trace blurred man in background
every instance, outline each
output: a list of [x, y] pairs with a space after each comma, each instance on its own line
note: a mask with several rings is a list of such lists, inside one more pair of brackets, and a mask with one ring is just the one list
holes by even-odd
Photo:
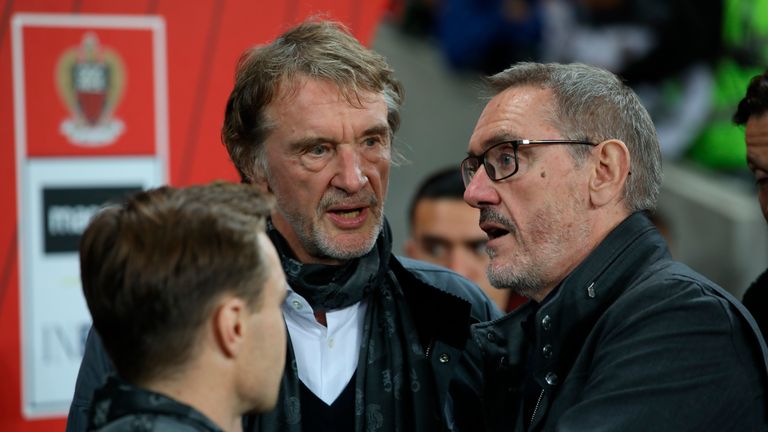
[[487, 235], [478, 227], [479, 211], [469, 206], [463, 199], [464, 187], [458, 167], [451, 167], [437, 171], [426, 178], [415, 193], [409, 208], [410, 235], [405, 244], [405, 252], [407, 256], [446, 267], [464, 276], [479, 285], [501, 310], [509, 312], [528, 299], [510, 290], [494, 288], [487, 279], [486, 272], [489, 260], [485, 250]]

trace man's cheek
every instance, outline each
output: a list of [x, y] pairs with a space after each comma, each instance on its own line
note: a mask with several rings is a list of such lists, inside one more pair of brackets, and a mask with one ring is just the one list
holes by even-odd
[[765, 218], [768, 223], [768, 186], [762, 186], [759, 190], [758, 195], [759, 193], [759, 201]]

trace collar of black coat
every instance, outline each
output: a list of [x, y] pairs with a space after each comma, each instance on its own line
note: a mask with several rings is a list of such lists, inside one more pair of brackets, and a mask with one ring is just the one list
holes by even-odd
[[90, 411], [89, 430], [101, 429], [114, 422], [122, 421], [126, 418], [134, 418], [149, 430], [162, 430], [163, 426], [159, 424], [152, 426], [157, 421], [163, 419], [168, 420], [162, 425], [169, 426], [168, 421], [179, 426], [186, 425], [198, 431], [221, 432], [221, 429], [208, 418], [195, 408], [161, 394], [137, 387], [112, 375], [103, 386], [95, 391], [94, 398]]
[[625, 291], [649, 264], [669, 254], [665, 240], [644, 213], [637, 212], [630, 215], [609, 234], [582, 263], [577, 266], [561, 283], [554, 297], [540, 308], [536, 315], [538, 323], [548, 315], [551, 327], [546, 333], [539, 332], [537, 336], [537, 345], [546, 345], [547, 341], [540, 339], [549, 338], [557, 341], [559, 354], [552, 356], [549, 362], [542, 362], [539, 369], [555, 370], [563, 378], [567, 373], [566, 367], [571, 364], [581, 348], [581, 344], [608, 307]]
[[600, 316], [624, 291], [649, 263], [669, 254], [665, 241], [644, 213], [638, 212], [630, 215], [615, 228], [561, 283], [548, 301], [539, 306], [530, 301], [509, 314], [497, 320], [481, 324], [474, 328], [473, 336], [481, 346], [494, 347], [504, 354], [503, 360], [509, 368], [521, 367], [520, 362], [525, 360], [525, 334], [522, 324], [533, 315], [535, 325], [540, 328], [546, 318], [548, 328], [545, 332], [535, 331], [536, 346], [546, 345], [547, 341], [541, 339], [556, 340], [558, 354], [537, 364], [536, 370], [555, 370], [561, 376], [567, 375], [566, 365], [572, 364], [573, 357], [578, 353], [582, 342]]

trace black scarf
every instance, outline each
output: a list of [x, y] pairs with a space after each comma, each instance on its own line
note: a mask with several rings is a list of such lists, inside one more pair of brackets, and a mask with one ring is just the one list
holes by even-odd
[[[315, 310], [331, 310], [345, 307], [366, 299], [368, 303], [357, 369], [355, 376], [355, 431], [431, 431], [440, 429], [430, 367], [418, 338], [407, 302], [395, 276], [389, 269], [388, 263], [391, 256], [391, 232], [387, 221], [371, 251], [365, 255], [338, 266], [299, 263], [293, 256], [285, 239], [269, 224], [268, 233], [280, 255], [284, 271], [291, 287], [308, 301]], [[293, 352], [289, 341], [286, 367], [276, 408], [272, 412], [245, 419], [245, 431], [302, 432], [312, 430], [312, 425], [302, 425], [298, 371]]]

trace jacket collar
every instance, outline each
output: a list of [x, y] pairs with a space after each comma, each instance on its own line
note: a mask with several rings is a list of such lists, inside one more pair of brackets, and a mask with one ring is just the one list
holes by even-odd
[[160, 394], [134, 386], [112, 376], [107, 380], [106, 384], [95, 392], [90, 417], [89, 429], [100, 429], [126, 416], [163, 417], [169, 417], [180, 425], [185, 425], [195, 430], [213, 432], [221, 432], [221, 429], [203, 414], [192, 407]]
[[[645, 215], [639, 212], [631, 215], [619, 224], [561, 283], [552, 299], [542, 306], [536, 315], [556, 314], [569, 323], [578, 322], [589, 318], [595, 314], [599, 316], [629, 286], [631, 281], [641, 273], [639, 270], [653, 260], [668, 255], [666, 243]], [[639, 238], [646, 238], [646, 241], [639, 242]]]
[[[668, 253], [665, 241], [643, 213], [634, 213], [617, 226], [595, 249], [561, 284], [554, 297], [536, 312], [536, 346], [538, 350], [537, 369], [545, 378], [547, 373], [554, 373], [557, 377], [554, 382], [560, 381], [568, 372], [568, 368], [573, 362], [583, 342], [597, 321], [605, 311], [632, 283], [637, 276], [645, 273], [641, 270]], [[554, 385], [543, 378], [544, 387]], [[543, 349], [548, 344], [550, 348], [546, 354]]]
[[[508, 371], [506, 384], [512, 391], [521, 392], [523, 372], [528, 361], [534, 361], [533, 377], [544, 391], [541, 406], [532, 428], [545, 416], [541, 414], [547, 411], [551, 395], [564, 380], [590, 331], [607, 308], [630, 286], [633, 279], [644, 273], [642, 269], [659, 258], [668, 254], [665, 242], [645, 215], [641, 213], [634, 213], [621, 222], [561, 283], [551, 297], [538, 307], [530, 302], [498, 320], [473, 326], [473, 337], [485, 353], [486, 366]], [[530, 320], [526, 327], [533, 330], [535, 340], [527, 339], [523, 323]], [[518, 414], [517, 419], [523, 421]]]

